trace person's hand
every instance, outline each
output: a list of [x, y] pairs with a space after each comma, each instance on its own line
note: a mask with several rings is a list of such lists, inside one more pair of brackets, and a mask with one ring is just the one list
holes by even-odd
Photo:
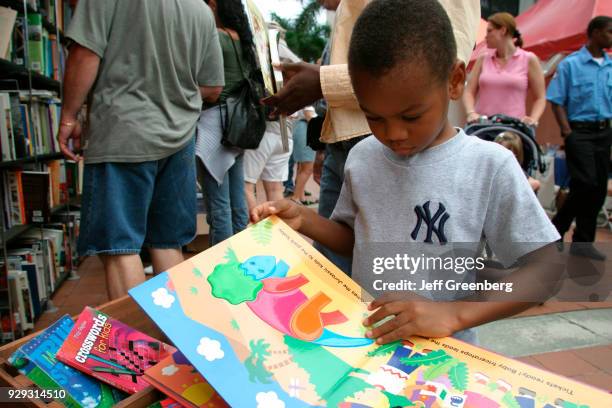
[[[58, 140], [61, 151], [68, 160], [80, 161], [82, 158], [79, 153], [81, 148], [81, 134], [82, 130], [80, 122], [75, 118], [68, 118], [63, 116], [61, 120], [58, 135]], [[72, 149], [69, 147], [69, 139], [72, 139]]]
[[303, 220], [301, 209], [304, 207], [291, 200], [287, 199], [272, 202], [271, 201], [258, 205], [251, 210], [250, 217], [252, 223], [256, 223], [263, 219], [264, 219], [271, 215], [275, 215], [280, 218], [293, 229], [297, 231], [301, 228]]
[[273, 106], [275, 110], [274, 114], [291, 114], [315, 102], [323, 97], [320, 81], [320, 66], [302, 62], [300, 63], [288, 63], [275, 66], [275, 69], [281, 70], [287, 79], [282, 89], [274, 95], [263, 99], [261, 102], [266, 105]]
[[313, 168], [313, 179], [319, 186], [320, 184], [324, 160], [325, 156], [325, 152], [323, 151], [317, 151], [316, 154], [314, 163]]
[[521, 122], [527, 125], [527, 126], [536, 127], [538, 126], [538, 122], [533, 118], [529, 116], [523, 116], [525, 117], [521, 118]]
[[480, 118], [480, 114], [476, 112], [472, 112], [467, 115], [467, 123], [473, 123], [478, 122], [478, 121]]
[[563, 139], [566, 139], [572, 132], [571, 128], [563, 128], [562, 126], [561, 131], [561, 135]]
[[384, 296], [371, 302], [368, 309], [375, 312], [363, 321], [364, 326], [369, 327], [382, 320], [391, 316], [392, 318], [376, 328], [370, 328], [366, 333], [366, 337], [375, 339], [377, 344], [385, 344], [416, 335], [423, 337], [445, 337], [450, 336], [460, 329], [458, 312], [459, 308], [452, 302], [434, 302], [423, 300], [416, 301], [412, 300], [399, 300]]

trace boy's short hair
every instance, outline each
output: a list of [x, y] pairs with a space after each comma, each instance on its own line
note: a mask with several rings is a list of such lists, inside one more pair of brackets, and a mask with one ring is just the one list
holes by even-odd
[[589, 23], [587, 29], [587, 34], [588, 38], [591, 38], [594, 31], [597, 30], [605, 29], [606, 28], [608, 24], [612, 23], [612, 17], [608, 16], [602, 16], [604, 15], [600, 16], [597, 16], [592, 19]]
[[426, 63], [434, 77], [441, 81], [446, 80], [456, 59], [457, 49], [451, 22], [446, 12], [437, 0], [373, 0], [364, 10], [358, 19], [352, 33], [349, 51], [349, 70], [363, 70], [374, 75], [380, 75], [386, 73], [401, 63]]

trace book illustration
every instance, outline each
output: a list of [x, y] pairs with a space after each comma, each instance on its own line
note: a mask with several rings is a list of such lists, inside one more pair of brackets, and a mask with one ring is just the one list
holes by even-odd
[[63, 342], [67, 337], [74, 324], [69, 316], [65, 315], [39, 335], [18, 349], [9, 359], [9, 363], [18, 369], [20, 373], [26, 376], [43, 389], [66, 389], [67, 397], [61, 402], [70, 407], [79, 407], [94, 408], [111, 407], [125, 397], [125, 395], [57, 360], [56, 354]]
[[171, 396], [175, 400], [188, 407], [224, 408], [228, 406], [214, 389], [190, 363], [183, 354], [178, 351], [164, 359], [154, 366], [145, 371], [145, 377], [149, 383], [167, 395]]
[[183, 408], [183, 405], [175, 401], [171, 398], [166, 398], [162, 400], [154, 403], [148, 406], [147, 408]]
[[263, 321], [280, 332], [296, 338], [331, 347], [347, 347], [366, 346], [372, 344], [372, 339], [342, 336], [327, 329], [326, 326], [340, 324], [348, 321], [347, 317], [338, 310], [323, 312], [322, 310], [331, 303], [331, 298], [319, 290], [312, 297], [308, 297], [300, 288], [310, 282], [302, 273], [287, 277], [289, 266], [282, 260], [278, 260], [273, 256], [254, 256], [240, 264], [233, 254], [233, 259], [216, 266], [207, 279], [211, 286], [213, 296], [227, 301], [233, 305], [245, 302], [254, 314]]
[[256, 51], [256, 55], [263, 78], [266, 91], [270, 95], [275, 93], [275, 82], [273, 78], [273, 71], [270, 58], [270, 44], [268, 36], [268, 31], [267, 24], [263, 16], [253, 0], [243, 0], [243, 5], [247, 15], [253, 36], [253, 40]]
[[90, 307], [86, 307], [80, 315], [77, 322], [57, 354], [58, 359], [100, 380], [129, 393], [134, 393], [147, 387], [148, 383], [143, 378], [144, 371], [157, 363], [176, 349], [148, 336]]
[[276, 217], [270, 217], [223, 242], [132, 289], [130, 294], [167, 335], [191, 363], [230, 406], [285, 407], [325, 406], [334, 407], [406, 407], [449, 408], [556, 408], [612, 406], [612, 397], [606, 393], [451, 338], [439, 339], [414, 338], [389, 345], [377, 345], [364, 338], [363, 317], [369, 314], [366, 304], [362, 302], [362, 289], [314, 249], [300, 236]]

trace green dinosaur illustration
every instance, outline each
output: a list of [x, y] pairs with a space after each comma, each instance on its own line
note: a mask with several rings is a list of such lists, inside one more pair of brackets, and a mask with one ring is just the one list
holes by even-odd
[[198, 278], [202, 278], [203, 276], [202, 272], [196, 267], [194, 267], [192, 273], [193, 271], [194, 276]]
[[264, 220], [250, 227], [253, 238], [258, 244], [263, 245], [269, 245], [271, 241], [272, 237], [272, 231], [273, 223], [269, 220]]
[[228, 262], [226, 263], [217, 265], [207, 279], [212, 288], [212, 295], [218, 298], [227, 300], [231, 304], [235, 305], [245, 301], [251, 301], [256, 299], [258, 293], [263, 287], [263, 283], [245, 275], [238, 262]]

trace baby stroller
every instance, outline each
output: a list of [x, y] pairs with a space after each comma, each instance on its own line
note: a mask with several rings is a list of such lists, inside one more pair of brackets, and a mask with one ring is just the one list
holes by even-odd
[[522, 141], [523, 149], [523, 163], [521, 163], [522, 168], [529, 174], [534, 170], [538, 170], [544, 174], [546, 167], [543, 158], [543, 154], [539, 146], [535, 140], [535, 135], [533, 129], [520, 121], [519, 119], [500, 114], [497, 114], [490, 117], [484, 121], [467, 125], [464, 130], [469, 135], [476, 136], [486, 141], [494, 141], [497, 136], [501, 133], [507, 131], [513, 132], [519, 135]]

